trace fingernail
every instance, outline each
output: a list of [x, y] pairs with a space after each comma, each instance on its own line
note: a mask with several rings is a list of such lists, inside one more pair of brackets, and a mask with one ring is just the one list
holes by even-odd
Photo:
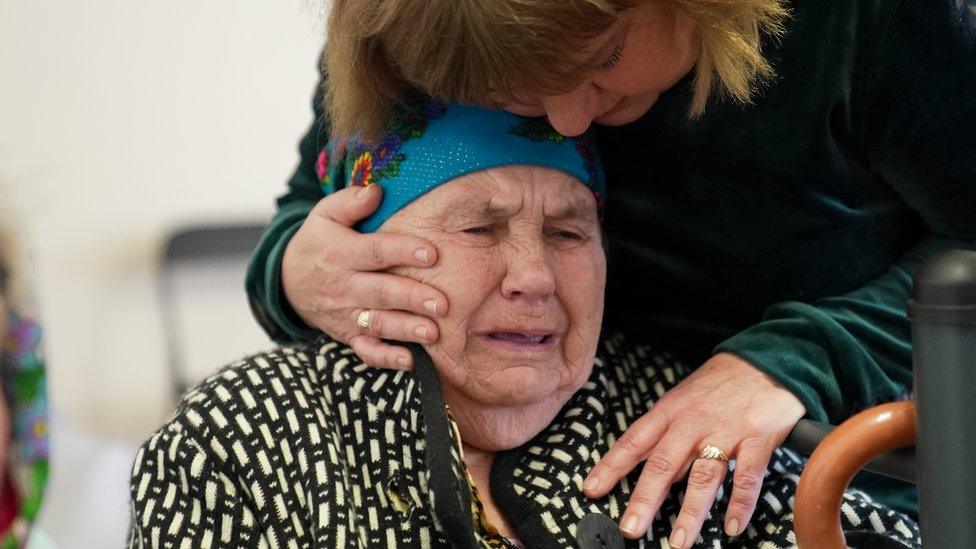
[[738, 536], [740, 532], [739, 530], [740, 524], [738, 518], [732, 518], [727, 522], [726, 527], [726, 534], [729, 536]]
[[402, 357], [397, 358], [397, 363], [399, 367], [403, 369], [407, 369], [409, 365], [409, 361], [406, 357], [400, 356]]
[[599, 488], [602, 483], [599, 472], [593, 471], [583, 482], [583, 490], [595, 490]]
[[437, 315], [437, 301], [433, 299], [429, 299], [424, 301], [423, 305], [426, 310], [432, 314]]
[[426, 326], [419, 326], [415, 328], [415, 335], [419, 338], [425, 341], [427, 340], [427, 334], [428, 330]]
[[683, 528], [677, 528], [672, 534], [669, 540], [669, 544], [676, 549], [680, 549], [684, 546], [685, 538], [685, 534]]
[[356, 196], [357, 198], [362, 199], [366, 197], [371, 191], [371, 185], [367, 185], [363, 187], [358, 191], [357, 190]]
[[637, 530], [638, 526], [638, 518], [634, 515], [631, 514], [624, 519], [621, 525], [621, 530], [626, 533], [630, 535], [636, 535]]
[[429, 254], [427, 248], [420, 248], [415, 251], [414, 255], [416, 260], [426, 265], [429, 263]]

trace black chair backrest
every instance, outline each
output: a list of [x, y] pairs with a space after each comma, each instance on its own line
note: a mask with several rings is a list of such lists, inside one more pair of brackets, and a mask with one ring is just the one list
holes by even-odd
[[[180, 334], [180, 326], [176, 311], [177, 292], [174, 279], [177, 271], [183, 267], [203, 266], [209, 263], [238, 260], [243, 264], [249, 258], [265, 228], [264, 224], [255, 222], [238, 224], [189, 226], [173, 232], [166, 243], [162, 254], [157, 287], [158, 291], [167, 358], [166, 362], [171, 384], [172, 397], [177, 400], [191, 383], [185, 377], [185, 368], [187, 360], [185, 344]], [[247, 304], [242, 284], [239, 289], [242, 303]]]

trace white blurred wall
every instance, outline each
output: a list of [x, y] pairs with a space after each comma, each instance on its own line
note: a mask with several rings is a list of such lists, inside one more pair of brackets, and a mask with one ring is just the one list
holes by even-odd
[[160, 247], [167, 232], [184, 223], [267, 218], [296, 161], [296, 142], [310, 122], [309, 98], [316, 81], [315, 67], [322, 31], [317, 8], [307, 0], [276, 1], [194, 0], [106, 0], [39, 2], [31, 0], [1, 0], [0, 15], [0, 181], [23, 215], [19, 222], [35, 253], [36, 290], [41, 298], [41, 314], [47, 331], [53, 401], [63, 413], [107, 434], [139, 436], [162, 412], [163, 350], [152, 279]]
[[[0, 0], [0, 198], [4, 212], [17, 211], [17, 224], [32, 253], [33, 289], [40, 298], [40, 314], [46, 331], [50, 397], [56, 416], [88, 436], [137, 443], [165, 418], [168, 408], [163, 342], [153, 279], [161, 246], [168, 232], [187, 223], [267, 219], [297, 159], [296, 144], [311, 119], [309, 101], [316, 79], [315, 65], [323, 34], [323, 7], [318, 0], [98, 0], [76, 1]], [[264, 339], [209, 350], [229, 360], [268, 344]], [[213, 339], [227, 346], [226, 336]]]

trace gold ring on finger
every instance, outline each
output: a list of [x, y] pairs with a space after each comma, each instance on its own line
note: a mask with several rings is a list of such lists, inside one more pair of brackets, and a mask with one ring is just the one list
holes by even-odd
[[370, 309], [363, 309], [358, 315], [356, 323], [358, 327], [363, 334], [368, 334], [370, 327]]
[[712, 459], [727, 462], [730, 460], [723, 451], [717, 447], [712, 445], [707, 445], [702, 447], [698, 455], [698, 459]]

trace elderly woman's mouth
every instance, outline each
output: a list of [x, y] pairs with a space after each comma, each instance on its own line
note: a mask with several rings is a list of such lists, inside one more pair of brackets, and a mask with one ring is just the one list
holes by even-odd
[[551, 331], [529, 330], [498, 330], [485, 332], [477, 336], [480, 340], [492, 346], [518, 351], [541, 351], [554, 347], [559, 338], [557, 333]]

